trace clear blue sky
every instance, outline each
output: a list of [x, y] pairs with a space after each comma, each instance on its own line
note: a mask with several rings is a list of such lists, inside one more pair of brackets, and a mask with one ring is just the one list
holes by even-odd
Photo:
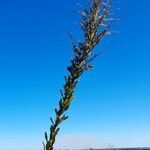
[[[57, 1], [49, 0], [4, 0], [0, 2], [0, 150], [41, 150], [42, 146], [41, 142], [44, 136], [43, 132], [48, 131], [49, 117], [54, 115], [53, 110], [57, 105], [59, 97], [59, 90], [62, 86], [64, 82], [63, 76], [66, 74], [66, 67], [69, 61], [72, 51], [69, 39], [64, 31], [65, 28], [70, 31], [75, 37], [80, 38], [79, 19], [77, 16], [77, 2], [84, 4], [86, 0], [61, 0]], [[120, 8], [115, 15], [121, 19], [112, 27], [120, 33], [105, 39], [102, 46], [98, 45], [96, 52], [103, 50], [103, 54], [94, 61], [94, 70], [85, 74], [80, 81], [79, 87], [76, 91], [76, 97], [68, 113], [70, 117], [62, 127], [59, 136], [57, 147], [65, 146], [72, 147], [86, 148], [95, 146], [98, 147], [105, 147], [112, 145], [119, 147], [150, 146], [150, 50], [150, 40], [149, 36], [150, 32], [150, 14], [149, 10], [150, 0], [139, 1], [135, 0], [120, 1], [114, 4], [114, 8]]]

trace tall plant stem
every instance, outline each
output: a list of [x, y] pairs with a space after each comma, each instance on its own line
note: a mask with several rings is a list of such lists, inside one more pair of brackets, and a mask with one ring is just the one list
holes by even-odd
[[44, 150], [53, 150], [56, 138], [57, 135], [60, 129], [60, 125], [68, 118], [65, 113], [70, 107], [72, 100], [73, 102], [74, 96], [74, 91], [77, 85], [79, 79], [85, 71], [92, 69], [91, 62], [96, 56], [92, 57], [91, 58], [91, 54], [96, 45], [100, 42], [107, 33], [110, 26], [109, 20], [110, 10], [110, 4], [105, 0], [91, 0], [90, 6], [89, 10], [85, 9], [82, 9], [81, 12], [82, 19], [81, 24], [81, 29], [83, 30], [84, 36], [83, 42], [75, 42], [72, 38], [73, 44], [73, 56], [71, 62], [71, 63], [67, 68], [67, 69], [69, 73], [65, 77], [65, 83], [62, 89], [60, 90], [61, 96], [58, 107], [56, 108], [55, 109], [55, 114], [54, 119], [50, 118], [51, 122], [50, 131], [49, 136], [45, 131], [45, 137], [46, 143], [43, 143], [44, 147]]

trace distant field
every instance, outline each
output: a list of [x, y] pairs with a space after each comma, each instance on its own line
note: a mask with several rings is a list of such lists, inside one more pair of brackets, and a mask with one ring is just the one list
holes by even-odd
[[[150, 150], [150, 146], [148, 149], [148, 147], [146, 148], [113, 148], [99, 149], [91, 149], [93, 148], [87, 149], [72, 149], [75, 150]], [[57, 149], [60, 150], [73, 150], [71, 149]]]
[[93, 150], [150, 150], [150, 146], [149, 148], [116, 148], [102, 149], [90, 149]]

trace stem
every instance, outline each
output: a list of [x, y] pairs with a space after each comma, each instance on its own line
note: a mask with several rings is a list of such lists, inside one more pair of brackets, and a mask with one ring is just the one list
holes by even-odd
[[[84, 38], [83, 42], [81, 42], [73, 43], [73, 59], [71, 60], [71, 64], [67, 68], [67, 69], [69, 73], [65, 78], [65, 83], [62, 90], [60, 90], [61, 95], [61, 99], [59, 100], [59, 104], [58, 108], [55, 109], [55, 115], [54, 120], [50, 117], [52, 125], [50, 127], [50, 132], [49, 137], [46, 132], [45, 135], [46, 144], [43, 143], [44, 147], [44, 150], [53, 150], [57, 134], [58, 134], [60, 128], [59, 127], [63, 122], [65, 120], [69, 117], [65, 115], [66, 112], [69, 108], [73, 99], [74, 99], [74, 91], [77, 85], [79, 79], [85, 71], [89, 70], [93, 67], [90, 64], [91, 60], [94, 58], [90, 58], [91, 53], [95, 47], [102, 39], [106, 34], [108, 30], [109, 26], [109, 22], [108, 24], [107, 19], [109, 12], [110, 5], [107, 1], [105, 5], [102, 1], [103, 0], [92, 0], [90, 7], [90, 10], [87, 10], [83, 9], [81, 13], [82, 19], [81, 23], [81, 27], [84, 33]], [[104, 26], [103, 28], [102, 24], [106, 24], [105, 28]]]

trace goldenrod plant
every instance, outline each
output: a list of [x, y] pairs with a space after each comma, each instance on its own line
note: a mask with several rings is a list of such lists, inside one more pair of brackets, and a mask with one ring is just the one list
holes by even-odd
[[69, 109], [72, 102], [74, 98], [74, 91], [77, 86], [78, 81], [79, 79], [83, 74], [85, 72], [92, 69], [94, 67], [91, 65], [91, 61], [98, 55], [91, 56], [92, 52], [93, 54], [93, 49], [102, 41], [103, 37], [109, 33], [110, 23], [111, 18], [110, 13], [110, 9], [111, 3], [107, 0], [90, 0], [90, 5], [88, 9], [86, 9], [82, 8], [80, 12], [82, 18], [81, 19], [81, 28], [84, 34], [83, 40], [82, 42], [78, 42], [76, 41], [72, 38], [73, 51], [73, 55], [69, 66], [67, 67], [68, 73], [65, 77], [65, 83], [62, 89], [60, 90], [61, 96], [58, 107], [56, 108], [55, 109], [55, 114], [54, 118], [50, 118], [51, 122], [50, 131], [49, 133], [45, 132], [45, 138], [46, 142], [44, 143], [43, 141], [44, 149], [45, 150], [53, 150], [56, 138], [57, 135], [60, 129], [60, 125], [69, 117], [66, 115], [66, 111]]

